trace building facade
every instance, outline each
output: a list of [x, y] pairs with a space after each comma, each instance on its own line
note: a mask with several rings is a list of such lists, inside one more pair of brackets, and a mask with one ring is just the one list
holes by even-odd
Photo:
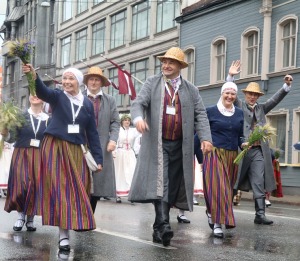
[[[299, 193], [300, 181], [300, 154], [293, 149], [293, 144], [300, 140], [300, 105], [298, 97], [300, 96], [300, 61], [299, 28], [300, 8], [299, 1], [277, 0], [229, 0], [225, 1], [211, 0], [202, 0], [184, 9], [181, 16], [177, 17], [176, 21], [180, 23], [180, 36], [179, 45], [194, 58], [195, 70], [191, 72], [206, 106], [216, 104], [220, 95], [220, 89], [226, 78], [228, 70], [233, 60], [241, 60], [242, 66], [240, 75], [235, 79], [240, 90], [246, 87], [249, 82], [255, 81], [259, 83], [265, 94], [258, 100], [262, 102], [270, 98], [283, 84], [283, 79], [286, 74], [291, 74], [294, 79], [291, 91], [282, 102], [271, 111], [267, 116], [269, 123], [277, 129], [277, 136], [272, 139], [270, 147], [282, 149], [280, 160], [282, 180], [286, 193]], [[243, 95], [241, 91], [238, 96], [243, 99]]]
[[[7, 8], [6, 19], [0, 30], [4, 35], [3, 51], [4, 59], [3, 63], [4, 73], [3, 95], [5, 99], [13, 98], [24, 108], [27, 104], [27, 82], [20, 71], [21, 63], [17, 58], [8, 58], [8, 48], [10, 41], [23, 39], [35, 41], [36, 45], [36, 54], [32, 61], [35, 68], [39, 68], [39, 75], [47, 85], [54, 87], [55, 83], [49, 79], [53, 78], [59, 81], [64, 70], [69, 67], [75, 67], [86, 73], [89, 66], [99, 66], [104, 70], [104, 74], [118, 86], [117, 69], [104, 58], [111, 59], [135, 76], [134, 83], [137, 93], [141, 87], [142, 83], [147, 77], [160, 71], [160, 62], [155, 57], [162, 54], [172, 46], [178, 46], [179, 32], [179, 25], [174, 19], [180, 15], [182, 9], [198, 1], [196, 0], [171, 1], [167, 0], [150, 1], [92, 0], [66, 0], [62, 1], [48, 0], [7, 0]], [[128, 95], [120, 95], [116, 89], [108, 86], [105, 91], [115, 96], [120, 113], [130, 109], [130, 100]]]

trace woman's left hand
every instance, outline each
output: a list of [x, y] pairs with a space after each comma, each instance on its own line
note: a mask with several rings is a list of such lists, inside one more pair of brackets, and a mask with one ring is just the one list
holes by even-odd
[[101, 172], [103, 167], [102, 166], [101, 164], [98, 164], [98, 168], [97, 172]]

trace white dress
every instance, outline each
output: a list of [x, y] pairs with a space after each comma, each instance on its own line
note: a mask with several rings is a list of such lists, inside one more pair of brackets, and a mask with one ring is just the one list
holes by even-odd
[[[0, 189], [7, 189], [9, 173], [12, 155], [13, 153], [13, 144], [8, 143], [4, 141], [4, 146], [0, 160]], [[3, 138], [1, 137], [0, 137], [1, 140]]]
[[116, 152], [114, 154], [115, 156], [114, 161], [116, 181], [116, 196], [121, 197], [128, 196], [136, 164], [136, 157], [134, 152], [133, 147], [135, 139], [141, 134], [134, 128], [125, 129], [121, 127], [120, 129], [119, 138], [117, 144]]

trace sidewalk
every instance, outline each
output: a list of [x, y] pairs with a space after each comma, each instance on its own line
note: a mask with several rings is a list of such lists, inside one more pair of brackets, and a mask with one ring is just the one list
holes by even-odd
[[[278, 203], [282, 204], [295, 205], [300, 206], [300, 196], [296, 195], [295, 196], [289, 195], [285, 195], [281, 198], [278, 198], [270, 196], [270, 199], [271, 203]], [[246, 200], [251, 201], [253, 200], [253, 196], [252, 192], [244, 192], [243, 190], [242, 195], [242, 200]]]

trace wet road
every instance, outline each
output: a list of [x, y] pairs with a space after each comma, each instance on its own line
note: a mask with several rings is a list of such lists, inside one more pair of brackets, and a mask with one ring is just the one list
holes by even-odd
[[97, 225], [97, 229], [91, 232], [77, 232], [71, 231], [70, 235], [71, 251], [69, 255], [58, 252], [58, 227], [42, 226], [40, 217], [36, 218], [35, 223], [37, 227], [37, 232], [27, 232], [25, 226], [21, 232], [14, 232], [12, 228], [17, 217], [16, 211], [9, 214], [3, 210], [5, 199], [1, 197], [0, 202], [0, 260], [86, 260], [90, 261], [97, 260], [135, 261], [162, 260], [250, 260], [300, 260], [300, 207], [288, 205], [273, 205], [267, 209], [267, 217], [274, 220], [274, 225], [270, 226], [255, 225], [253, 221], [254, 217], [253, 202], [242, 201], [240, 206], [235, 207], [235, 214], [237, 225], [236, 229], [225, 230], [225, 239], [217, 239], [212, 236], [212, 232], [207, 223], [203, 199], [200, 199], [200, 205], [195, 207], [193, 213], [186, 213], [187, 217], [191, 220], [191, 224], [179, 224], [176, 218], [177, 212], [176, 208], [171, 210], [171, 225], [175, 234], [170, 247], [152, 243], [152, 225], [154, 217], [154, 210], [152, 204], [132, 204], [124, 199], [120, 205], [112, 201], [101, 200], [98, 204], [95, 216]]

